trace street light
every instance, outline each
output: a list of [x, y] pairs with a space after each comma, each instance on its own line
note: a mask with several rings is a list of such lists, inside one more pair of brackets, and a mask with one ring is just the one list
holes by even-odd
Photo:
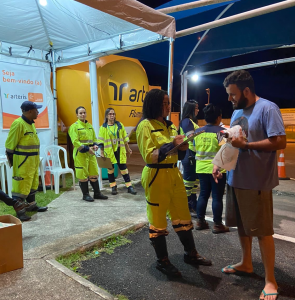
[[199, 75], [198, 74], [194, 74], [191, 78], [192, 78], [192, 81], [197, 82], [199, 79]]

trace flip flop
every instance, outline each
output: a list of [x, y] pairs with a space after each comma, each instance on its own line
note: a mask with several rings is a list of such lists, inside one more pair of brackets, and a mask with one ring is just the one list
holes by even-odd
[[[223, 273], [229, 275], [247, 276], [250, 276], [254, 273], [252, 272], [247, 272], [238, 270], [233, 267], [234, 266], [229, 265], [227, 266], [221, 270], [222, 272]], [[230, 269], [234, 271], [235, 272], [227, 272], [223, 271], [226, 269]]]
[[[277, 293], [271, 293], [267, 294], [264, 290], [262, 290], [263, 296], [264, 294], [264, 300], [266, 296], [276, 296], [275, 299], [276, 300], [278, 299], [279, 295], [278, 291]], [[259, 296], [259, 300], [263, 300], [260, 298]]]

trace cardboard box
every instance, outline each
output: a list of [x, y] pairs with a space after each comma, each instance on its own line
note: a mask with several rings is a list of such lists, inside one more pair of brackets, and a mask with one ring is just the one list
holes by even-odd
[[16, 225], [3, 228], [0, 228], [0, 274], [11, 271], [16, 269], [23, 268], [23, 257], [22, 234], [22, 222], [17, 218], [11, 215], [4, 215], [0, 217], [0, 222], [5, 223], [12, 223]]

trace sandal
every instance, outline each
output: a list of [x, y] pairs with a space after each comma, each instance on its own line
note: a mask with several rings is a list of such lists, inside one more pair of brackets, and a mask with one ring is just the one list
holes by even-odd
[[[222, 272], [223, 273], [229, 275], [245, 276], [250, 276], [254, 273], [252, 272], [247, 272], [238, 270], [233, 267], [234, 266], [229, 265], [227, 266], [221, 270]], [[234, 271], [232, 272], [226, 272], [225, 269], [230, 269]]]
[[263, 297], [262, 299], [260, 294], [259, 300], [264, 300], [265, 298], [265, 297], [270, 296], [276, 296], [275, 299], [276, 300], [277, 300], [279, 296], [279, 292], [275, 293], [269, 293], [267, 294], [263, 289], [262, 291], [262, 295], [263, 293], [264, 299]]

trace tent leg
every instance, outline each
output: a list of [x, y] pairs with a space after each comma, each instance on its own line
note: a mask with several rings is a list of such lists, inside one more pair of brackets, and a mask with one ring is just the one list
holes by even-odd
[[[173, 81], [173, 68], [174, 50], [174, 41], [171, 37], [169, 40], [169, 62], [168, 79], [168, 88], [167, 88], [169, 97], [170, 99], [171, 105], [172, 107], [172, 99]], [[170, 120], [170, 115], [169, 113], [168, 119]]]
[[53, 100], [54, 98], [53, 104], [53, 108], [54, 116], [53, 120], [54, 136], [54, 145], [58, 145], [58, 134], [57, 115], [57, 98], [56, 79], [56, 68], [55, 53], [56, 52], [52, 51], [52, 57], [53, 63], [52, 61], [53, 70], [52, 75], [53, 73]]
[[[100, 125], [99, 118], [99, 108], [98, 99], [97, 78], [96, 59], [89, 61], [89, 68], [90, 80], [91, 100], [91, 105], [92, 121], [92, 125], [94, 129], [97, 138], [99, 131], [99, 123]], [[102, 180], [102, 173], [100, 168], [98, 168], [99, 170], [99, 177], [98, 179], [100, 188], [103, 189]]]

